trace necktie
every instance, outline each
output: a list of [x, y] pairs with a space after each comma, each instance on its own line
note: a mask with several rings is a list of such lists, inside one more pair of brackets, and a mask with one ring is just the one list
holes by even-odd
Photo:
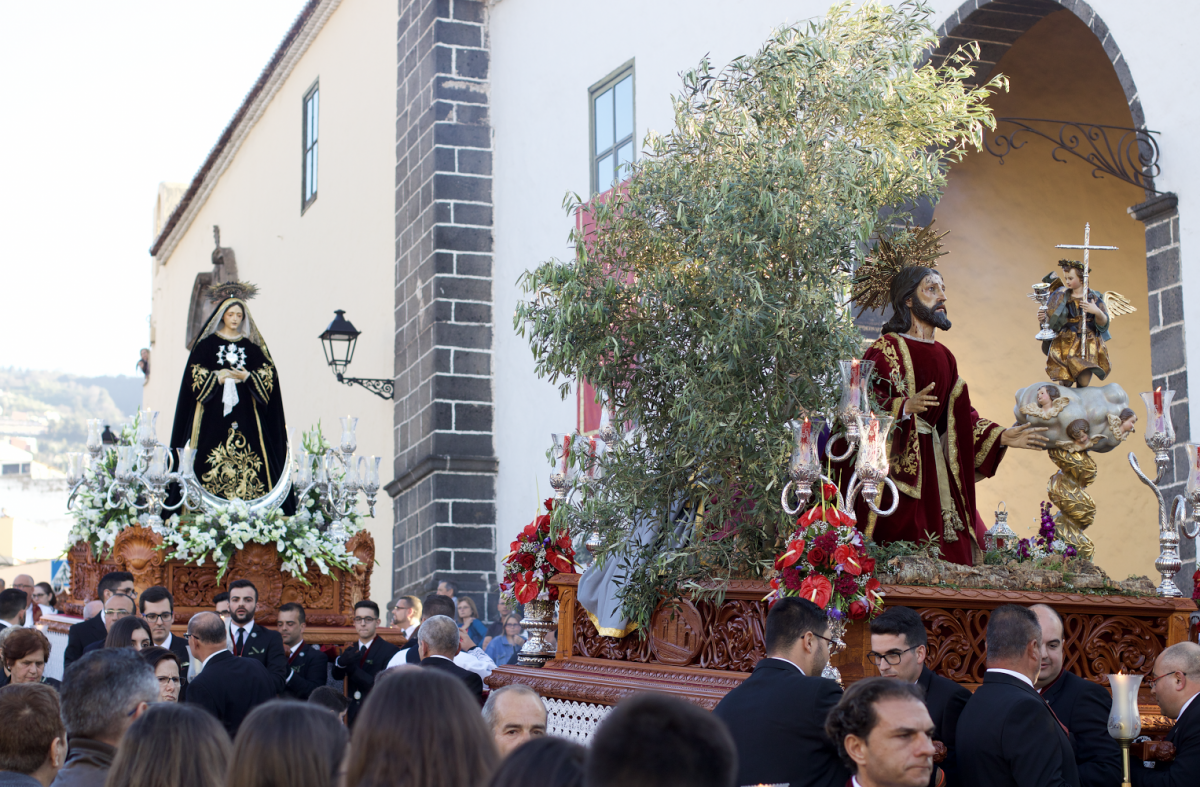
[[1047, 708], [1051, 713], [1053, 717], [1062, 729], [1065, 734], [1070, 738], [1070, 732], [1068, 728], [1058, 717], [1050, 703], [1043, 698], [1043, 700]]
[[241, 656], [243, 651], [245, 631], [244, 628], [239, 628], [238, 631], [237, 640], [235, 646], [235, 656]]
[[288, 660], [289, 665], [292, 663], [296, 656], [300, 651], [303, 646], [303, 640], [298, 647], [289, 655]]

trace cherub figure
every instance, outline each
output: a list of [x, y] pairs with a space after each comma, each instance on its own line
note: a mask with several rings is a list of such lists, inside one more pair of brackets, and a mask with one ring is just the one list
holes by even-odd
[[1069, 398], [1061, 396], [1060, 389], [1056, 385], [1048, 384], [1040, 387], [1036, 394], [1036, 403], [1023, 404], [1019, 409], [1020, 413], [1030, 417], [1048, 421], [1057, 417], [1070, 402]]
[[1044, 348], [1047, 355], [1046, 372], [1052, 381], [1066, 386], [1087, 387], [1095, 375], [1103, 380], [1111, 370], [1106, 343], [1111, 337], [1108, 331], [1111, 304], [1113, 316], [1130, 313], [1135, 310], [1126, 298], [1115, 292], [1101, 293], [1087, 287], [1088, 272], [1082, 261], [1064, 260], [1058, 261], [1063, 273], [1057, 275], [1063, 285], [1051, 293], [1047, 306], [1048, 314], [1048, 327], [1057, 334]]
[[1071, 422], [1067, 428], [1067, 434], [1070, 440], [1064, 441], [1057, 441], [1058, 448], [1072, 453], [1089, 450], [1099, 441], [1106, 438], [1099, 436], [1093, 437], [1090, 433], [1090, 422], [1085, 419], [1078, 419]]
[[1104, 439], [1117, 444], [1125, 441], [1130, 435], [1134, 433], [1138, 417], [1131, 408], [1124, 408], [1117, 416], [1110, 413], [1106, 414], [1106, 432], [1097, 439]]

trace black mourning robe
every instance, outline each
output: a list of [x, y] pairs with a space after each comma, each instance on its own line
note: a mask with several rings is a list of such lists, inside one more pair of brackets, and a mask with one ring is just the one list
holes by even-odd
[[[279, 376], [265, 343], [251, 338], [258, 336], [244, 302], [239, 299], [227, 299], [217, 307], [189, 355], [178, 398], [170, 445], [176, 450], [188, 443], [196, 450], [194, 469], [198, 481], [208, 492], [225, 499], [253, 500], [265, 496], [279, 479], [287, 464], [287, 437]], [[242, 305], [249, 335], [231, 341], [212, 331], [232, 305]], [[218, 373], [232, 369], [248, 371], [249, 377], [235, 385], [239, 399], [227, 416], [224, 412], [223, 398], [224, 386], [218, 380]], [[294, 513], [294, 500], [290, 498], [283, 508], [286, 514]]]

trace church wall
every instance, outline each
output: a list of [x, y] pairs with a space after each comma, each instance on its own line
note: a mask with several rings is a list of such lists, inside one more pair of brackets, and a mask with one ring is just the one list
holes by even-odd
[[[1120, 580], [1132, 573], [1154, 575], [1152, 563], [1157, 556], [1157, 520], [1148, 510], [1155, 499], [1130, 470], [1124, 456], [1134, 449], [1143, 468], [1153, 467], [1153, 455], [1142, 441], [1145, 413], [1138, 394], [1150, 388], [1151, 368], [1144, 225], [1127, 214], [1126, 208], [1145, 199], [1141, 189], [1111, 178], [1095, 179], [1086, 164], [1070, 157], [1066, 164], [1051, 159], [1052, 143], [1035, 139], [1003, 160], [976, 151], [951, 169], [948, 187], [934, 214], [938, 229], [951, 231], [944, 244], [950, 253], [941, 262], [949, 291], [948, 310], [955, 327], [939, 337], [957, 356], [960, 374], [968, 382], [974, 407], [986, 418], [1012, 424], [1015, 389], [1047, 380], [1040, 344], [1032, 338], [1037, 329], [1036, 305], [1025, 297], [1031, 285], [1052, 270], [1060, 257], [1079, 258], [1081, 253], [1055, 249], [1056, 243], [1082, 244], [1084, 223], [1091, 222], [1091, 243], [1121, 247], [1119, 252], [1092, 252], [1092, 289], [1117, 291], [1129, 298], [1139, 311], [1113, 319], [1108, 347], [1113, 371], [1103, 383], [1116, 382], [1124, 388], [1141, 420], [1135, 436], [1110, 454], [1093, 454], [1099, 466], [1099, 479], [1090, 490], [1097, 503], [1097, 519], [1087, 534], [1097, 543], [1097, 563]], [[991, 104], [996, 116], [1070, 118], [1121, 126], [1132, 125], [1121, 87], [1094, 35], [1070, 12], [1056, 12], [1035, 25], [1001, 58], [997, 69], [1011, 78], [1011, 92], [993, 97]], [[997, 477], [976, 485], [978, 506], [986, 521], [1002, 499], [1010, 512], [1009, 523], [1022, 535], [1036, 533], [1039, 503], [1046, 498], [1046, 480], [1057, 470], [1042, 452], [1009, 450]]]
[[[358, 415], [358, 455], [382, 455], [384, 474], [392, 460], [392, 404], [358, 387], [339, 385], [327, 365], [318, 338], [339, 307], [362, 333], [348, 375], [384, 379], [392, 376], [393, 199], [396, 5], [384, 2], [340, 3], [275, 95], [171, 255], [154, 264], [152, 375], [144, 390], [144, 405], [159, 410], [159, 436], [167, 440], [187, 355], [184, 331], [195, 274], [211, 270], [212, 225], [221, 227], [221, 245], [235, 250], [240, 278], [258, 285], [261, 293], [249, 306], [279, 368], [288, 423], [295, 432], [321, 422], [326, 437], [337, 444], [340, 415]], [[303, 95], [320, 79], [318, 197], [301, 216], [301, 124]], [[391, 597], [392, 512], [386, 492], [380, 492], [375, 519], [366, 521], [377, 546], [371, 596], [382, 604]]]

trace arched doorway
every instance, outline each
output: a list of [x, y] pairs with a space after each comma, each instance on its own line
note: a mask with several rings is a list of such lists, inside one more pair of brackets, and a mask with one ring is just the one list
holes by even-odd
[[[1035, 305], [1024, 297], [1031, 284], [1056, 267], [1058, 243], [1082, 243], [1084, 222], [1091, 222], [1093, 243], [1119, 246], [1120, 252], [1093, 253], [1094, 289], [1119, 291], [1131, 299], [1139, 312], [1114, 320], [1110, 345], [1114, 371], [1106, 382], [1119, 382], [1131, 397], [1158, 384], [1175, 389], [1182, 402], [1174, 408], [1177, 435], [1188, 435], [1177, 217], [1173, 195], [1159, 195], [1111, 177], [1096, 178], [1090, 165], [1067, 155], [1065, 164], [1052, 158], [1053, 143], [1027, 136], [1032, 141], [1000, 162], [992, 155], [975, 151], [951, 169], [946, 194], [933, 213], [941, 230], [950, 230], [945, 261], [954, 329], [945, 336], [971, 389], [972, 401], [984, 417], [1011, 422], [1014, 389], [1045, 379], [1044, 358], [1033, 335], [1036, 330]], [[1104, 22], [1081, 2], [1068, 9], [1050, 1], [968, 3], [947, 20], [935, 59], [971, 39], [981, 42], [979, 79], [982, 83], [996, 71], [1010, 76], [1011, 92], [993, 97], [991, 104], [998, 117], [1048, 118], [1144, 129], [1145, 121], [1132, 76]], [[1101, 475], [1091, 491], [1098, 507], [1097, 521], [1089, 533], [1097, 545], [1097, 562], [1116, 578], [1135, 573], [1155, 577], [1152, 564], [1158, 553], [1154, 498], [1130, 470], [1123, 456], [1134, 449], [1144, 469], [1154, 463], [1138, 432], [1134, 439], [1111, 453], [1096, 456]], [[1034, 531], [1038, 508], [1054, 466], [1043, 455], [1010, 452], [999, 476], [979, 485], [979, 506], [984, 515], [1002, 499], [1007, 503], [1015, 529], [1023, 535]], [[1178, 581], [1187, 593], [1195, 566], [1193, 545], [1188, 544]]]

